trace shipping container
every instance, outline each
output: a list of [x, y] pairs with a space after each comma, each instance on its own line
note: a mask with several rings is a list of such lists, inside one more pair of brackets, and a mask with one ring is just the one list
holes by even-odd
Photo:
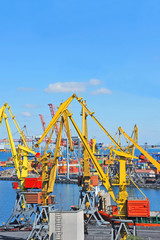
[[42, 182], [41, 178], [26, 178], [25, 181], [25, 188], [28, 189], [32, 189], [30, 188], [37, 189], [42, 189]]
[[149, 203], [149, 199], [146, 199], [142, 200], [127, 200], [127, 207], [128, 217], [145, 217], [149, 218], [150, 216], [150, 210]]
[[96, 186], [98, 186], [98, 176], [96, 175], [92, 175], [90, 179], [90, 181], [91, 185]]

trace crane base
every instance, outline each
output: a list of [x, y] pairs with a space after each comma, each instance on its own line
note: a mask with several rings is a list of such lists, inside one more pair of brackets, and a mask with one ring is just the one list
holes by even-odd
[[13, 211], [11, 215], [7, 221], [5, 225], [3, 225], [3, 229], [10, 230], [8, 229], [20, 228], [18, 229], [25, 228], [32, 228], [34, 219], [36, 212], [34, 207], [33, 204], [27, 204], [25, 198], [25, 193], [23, 192], [18, 192], [17, 190], [17, 194], [15, 204]]
[[32, 239], [35, 240], [37, 239], [42, 240], [42, 239], [45, 240], [49, 239], [49, 213], [53, 208], [54, 210], [54, 205], [42, 206], [38, 205], [37, 208], [35, 217], [32, 230], [27, 239], [28, 240]]
[[[127, 236], [128, 237], [129, 235], [136, 236], [136, 229], [135, 222], [131, 220], [121, 219], [112, 219], [111, 225], [112, 223], [111, 236], [111, 240], [117, 240], [121, 237]], [[132, 227], [128, 226], [128, 223], [133, 223], [133, 226]]]
[[[79, 209], [82, 209], [84, 213], [85, 217], [84, 223], [86, 224], [95, 222], [95, 223], [99, 225], [99, 226], [109, 224], [109, 222], [105, 221], [101, 216], [98, 211], [97, 207], [96, 206], [95, 192], [93, 191], [85, 191], [87, 192], [80, 191], [80, 198]], [[88, 206], [86, 204], [87, 202]]]

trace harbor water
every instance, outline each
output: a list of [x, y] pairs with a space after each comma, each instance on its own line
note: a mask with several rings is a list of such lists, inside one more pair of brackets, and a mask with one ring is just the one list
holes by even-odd
[[[62, 184], [58, 183], [54, 185], [54, 190], [53, 194], [56, 195], [56, 199], [57, 203], [55, 207], [56, 208], [62, 210], [69, 210], [71, 205], [77, 205], [78, 203], [79, 193], [79, 189], [77, 185], [75, 184]], [[14, 207], [16, 196], [16, 192], [12, 187], [12, 182], [10, 181], [0, 181], [0, 225], [2, 225], [9, 217]], [[160, 211], [160, 201], [159, 203], [160, 195], [160, 189], [156, 189], [140, 188], [149, 200], [150, 202], [150, 210], [155, 211]], [[141, 197], [143, 197], [139, 190], [135, 188], [128, 188], [128, 192], [130, 196]], [[4, 161], [8, 159], [7, 158], [11, 156], [11, 153], [5, 153], [1, 152], [0, 155], [0, 161]], [[101, 188], [105, 190], [103, 187]], [[158, 151], [160, 152], [159, 148]], [[116, 188], [115, 191], [116, 193]]]
[[[63, 184], [57, 183], [55, 185], [53, 194], [56, 195], [56, 199], [57, 203], [55, 207], [56, 208], [62, 210], [69, 210], [71, 205], [76, 205], [78, 204], [79, 192], [78, 186], [75, 184]], [[16, 196], [16, 191], [12, 189], [12, 185], [11, 181], [0, 181], [0, 225], [2, 225], [9, 217], [14, 207]], [[155, 211], [160, 211], [160, 201], [159, 203], [160, 195], [160, 190], [154, 189], [148, 189], [142, 188], [143, 193], [147, 196], [150, 202], [150, 210]], [[137, 197], [142, 197], [141, 193], [135, 188], [130, 188], [129, 190], [129, 194]]]

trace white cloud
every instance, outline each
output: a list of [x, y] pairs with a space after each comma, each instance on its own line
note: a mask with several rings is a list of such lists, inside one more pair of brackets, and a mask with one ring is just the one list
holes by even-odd
[[65, 93], [70, 92], [74, 93], [75, 92], [85, 92], [86, 90], [86, 83], [84, 82], [59, 82], [52, 84], [51, 82], [51, 85], [50, 83], [48, 87], [44, 89], [45, 92], [50, 93], [57, 93], [61, 92]]
[[111, 94], [112, 93], [111, 90], [110, 90], [106, 88], [102, 88], [98, 89], [94, 91], [93, 91], [90, 93], [94, 95], [105, 94]]
[[32, 104], [25, 104], [25, 108], [29, 108], [32, 109], [38, 107], [36, 105]]
[[98, 79], [90, 79], [89, 83], [94, 86], [96, 86], [100, 84], [101, 84], [102, 81]]
[[[62, 82], [50, 83], [47, 88], [44, 89], [44, 92], [49, 93], [69, 93], [69, 92], [73, 93], [84, 92], [89, 88], [93, 87], [93, 88], [98, 85], [101, 85], [102, 83], [102, 81], [98, 79], [91, 79], [87, 82]], [[101, 94], [110, 94], [112, 93], [111, 90], [110, 90], [106, 88], [100, 88], [98, 89], [93, 91], [90, 93], [96, 95]]]
[[21, 114], [26, 117], [31, 117], [32, 115], [32, 113], [28, 112], [22, 112]]
[[18, 91], [28, 92], [32, 92], [36, 90], [37, 89], [31, 88], [20, 87], [19, 86]]

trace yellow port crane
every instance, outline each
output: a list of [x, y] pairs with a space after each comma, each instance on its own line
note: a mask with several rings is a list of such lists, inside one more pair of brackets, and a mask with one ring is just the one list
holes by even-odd
[[[56, 113], [49, 124], [39, 140], [35, 146], [36, 147], [38, 147], [41, 142], [42, 142], [44, 138], [55, 124], [63, 113], [66, 112], [67, 116], [68, 117], [69, 117], [81, 140], [85, 149], [86, 152], [91, 159], [97, 171], [99, 176], [103, 183], [103, 184], [106, 188], [110, 194], [114, 201], [118, 202], [116, 203], [121, 203], [121, 201], [117, 200], [115, 196], [112, 188], [110, 184], [110, 181], [109, 176], [104, 173], [102, 169], [92, 151], [88, 143], [85, 138], [87, 137], [86, 136], [84, 132], [85, 137], [82, 134], [74, 121], [72, 117], [72, 115], [67, 109], [67, 108], [74, 98], [80, 103], [83, 109], [84, 112], [85, 110], [84, 119], [86, 118], [86, 113], [92, 117], [93, 119], [97, 124], [113, 142], [116, 146], [119, 151], [123, 152], [122, 148], [121, 147], [112, 137], [99, 121], [97, 119], [94, 115], [94, 112], [91, 112], [87, 107], [82, 98], [79, 98], [74, 94], [64, 102], [61, 104]], [[85, 125], [84, 130], [86, 127]], [[83, 120], [84, 122], [86, 121], [84, 120]]]
[[[27, 179], [28, 173], [28, 154], [30, 153], [36, 156], [37, 153], [28, 147], [27, 143], [26, 142], [25, 137], [23, 133], [20, 129], [14, 115], [12, 113], [10, 109], [10, 106], [6, 103], [5, 103], [0, 110], [0, 125], [1, 125], [3, 118], [5, 121], [5, 123], [8, 135], [10, 145], [13, 159], [17, 174], [18, 179], [21, 181], [21, 187], [20, 185], [21, 190], [25, 188], [24, 185], [26, 177]], [[6, 109], [7, 108], [19, 133], [21, 137], [22, 141], [22, 144], [24, 144], [24, 146], [22, 145], [18, 145], [18, 147], [17, 151], [15, 145], [11, 131], [8, 120], [8, 117], [5, 111]], [[23, 156], [23, 160], [22, 158]]]
[[[126, 171], [125, 163], [127, 158], [131, 159], [135, 156], [124, 152], [120, 145], [117, 143], [105, 129], [101, 123], [95, 118], [94, 113], [89, 111], [82, 99], [83, 98], [78, 98], [74, 93], [71, 97], [61, 104], [57, 112], [53, 118], [43, 134], [37, 143], [36, 148], [41, 143], [43, 139], [49, 131], [54, 129], [56, 123], [61, 116], [61, 125], [69, 119], [72, 123], [78, 134], [85, 149], [85, 160], [89, 157], [93, 163], [102, 182], [110, 194], [113, 200], [118, 204], [119, 208], [119, 218], [126, 218], [127, 216], [126, 206], [127, 196], [127, 191], [126, 187], [128, 183], [127, 184]], [[80, 103], [84, 110], [84, 117], [86, 113], [91, 116], [98, 125], [106, 134], [113, 142], [116, 145], [117, 149], [116, 151], [111, 150], [119, 157], [120, 166], [120, 170], [119, 177], [117, 183], [119, 186], [119, 196], [120, 197], [116, 198], [111, 185], [110, 182], [109, 176], [105, 174], [103, 170], [99, 164], [90, 147], [87, 140], [86, 129], [86, 125], [84, 124], [85, 131], [81, 133], [73, 118], [71, 113], [67, 109], [67, 108], [74, 98]], [[43, 205], [47, 204], [48, 195], [53, 190], [55, 178], [55, 175], [59, 153], [61, 137], [61, 130], [60, 132], [57, 141], [56, 149], [53, 161], [52, 162], [52, 167], [49, 179], [48, 171], [45, 158], [49, 157], [44, 155], [43, 155], [40, 161], [38, 162], [42, 162], [42, 178], [43, 190], [42, 188], [43, 196]], [[126, 134], [122, 128], [118, 128], [145, 156], [160, 170], [160, 165], [147, 153], [131, 138]], [[1, 115], [0, 120], [4, 114], [4, 107], [0, 111]], [[86, 120], [84, 118], [84, 123]]]
[[[72, 116], [67, 109], [67, 108], [73, 99], [76, 98], [83, 108], [83, 111], [86, 111], [96, 122], [102, 129], [106, 134], [106, 135], [110, 137], [110, 138], [115, 144], [119, 150], [123, 152], [122, 148], [117, 143], [106, 130], [101, 123], [97, 120], [93, 114], [94, 114], [94, 112], [90, 112], [86, 105], [82, 100], [82, 98], [78, 98], [74, 93], [72, 96], [63, 103], [60, 106], [55, 115], [52, 119], [45, 131], [35, 146], [38, 147], [41, 142], [46, 135], [55, 124], [63, 113], [65, 111], [70, 119], [79, 136], [80, 137], [86, 152], [91, 159], [104, 185], [110, 194], [114, 201], [118, 202], [120, 201], [116, 200], [114, 193], [110, 184], [109, 177], [103, 171], [96, 158], [90, 148], [89, 145], [86, 140], [86, 136], [84, 132], [84, 137], [81, 133], [79, 129], [73, 119]], [[85, 120], [86, 116], [84, 113], [84, 118]], [[84, 130], [86, 127], [85, 125]]]
[[[66, 116], [69, 118], [77, 132], [85, 149], [85, 159], [86, 159], [90, 158], [103, 184], [109, 193], [112, 198], [117, 204], [119, 208], [119, 215], [118, 213], [119, 218], [126, 218], [127, 216], [126, 205], [127, 196], [128, 196], [126, 185], [127, 187], [128, 181], [126, 175], [126, 158], [132, 159], [137, 157], [135, 157], [129, 153], [125, 153], [120, 145], [111, 136], [97, 119], [94, 115], [94, 112], [89, 111], [82, 99], [83, 98], [78, 98], [74, 93], [73, 95], [60, 105], [60, 106], [54, 117], [52, 119], [45, 131], [35, 146], [38, 147], [41, 142], [46, 135], [56, 123], [65, 111]], [[106, 175], [98, 162], [91, 149], [88, 143], [85, 131], [82, 134], [81, 132], [76, 124], [73, 119], [72, 115], [67, 109], [67, 108], [74, 98], [79, 102], [85, 111], [84, 118], [84, 128], [86, 131], [86, 123], [85, 125], [86, 117], [86, 113], [92, 117], [92, 118], [97, 124], [106, 134], [113, 142], [116, 146], [117, 148], [116, 152], [113, 152], [119, 157], [118, 161], [120, 162], [120, 171], [118, 180], [116, 184], [118, 184], [119, 188], [119, 196], [120, 197], [116, 198], [114, 192], [110, 183], [110, 179], [107, 173]], [[133, 141], [129, 139], [131, 142]], [[88, 177], [89, 179], [89, 174]]]
[[60, 151], [62, 135], [62, 130], [65, 123], [65, 127], [67, 135], [69, 141], [70, 151], [73, 151], [72, 139], [71, 138], [71, 133], [68, 119], [65, 110], [61, 118], [59, 131], [57, 137], [56, 145], [54, 155], [53, 160], [50, 161], [51, 165], [51, 169], [49, 173], [48, 164], [49, 160], [51, 157], [51, 153], [47, 153], [47, 150], [52, 137], [54, 131], [56, 126], [56, 124], [54, 124], [47, 144], [43, 155], [42, 157], [37, 160], [39, 161], [37, 162], [42, 163], [42, 205], [45, 206], [48, 204], [48, 200], [49, 194], [53, 192], [54, 185], [56, 177], [56, 173], [57, 169], [58, 159], [60, 155]]
[[[14, 184], [14, 189], [19, 189], [16, 193], [16, 199], [14, 209], [10, 217], [7, 221], [5, 225], [5, 228], [16, 227], [22, 227], [26, 225], [31, 226], [32, 226], [33, 223], [32, 216], [36, 214], [35, 209], [31, 205], [26, 203], [26, 198], [27, 190], [25, 186], [25, 181], [28, 176], [29, 164], [28, 157], [29, 153], [30, 153], [37, 157], [37, 153], [30, 149], [27, 144], [23, 133], [20, 129], [16, 121], [15, 117], [12, 113], [10, 109], [10, 107], [6, 102], [0, 109], [0, 127], [2, 122], [4, 118], [10, 145], [12, 156], [14, 163], [17, 175], [18, 180], [20, 180], [20, 187], [17, 182], [12, 184]], [[7, 108], [15, 125], [21, 137], [22, 141], [20, 146], [19, 144], [17, 150], [16, 148], [11, 131], [11, 129], [8, 121], [8, 117], [6, 113]], [[34, 171], [36, 170], [32, 168]]]
[[[124, 149], [124, 151], [130, 153], [128, 154], [134, 155], [135, 151], [135, 145], [125, 136], [124, 137], [125, 139], [128, 144]], [[138, 128], [136, 124], [135, 124], [130, 138], [135, 142], [138, 144]], [[119, 127], [118, 129], [121, 136], [122, 133], [119, 129], [121, 128]], [[130, 160], [130, 161], [131, 162], [133, 159]], [[127, 141], [129, 140], [129, 142]]]
[[[90, 179], [91, 175], [90, 173], [90, 169], [89, 156], [85, 148], [83, 150], [83, 162], [84, 168], [83, 166], [84, 171], [83, 176], [83, 186], [84, 184], [83, 188], [88, 191], [93, 190], [92, 186], [91, 188]], [[87, 124], [87, 116], [88, 116], [84, 107], [82, 107], [82, 132], [83, 136], [88, 143], [88, 139]], [[85, 105], [85, 101], [83, 101], [84, 106]]]
[[[43, 229], [43, 233], [46, 237], [48, 236], [49, 224], [49, 211], [54, 208], [55, 203], [55, 199], [53, 195], [52, 195], [56, 178], [56, 174], [58, 162], [58, 160], [60, 156], [60, 151], [62, 135], [62, 131], [64, 124], [66, 130], [67, 136], [69, 141], [70, 151], [73, 151], [73, 147], [72, 142], [70, 128], [68, 118], [66, 112], [66, 110], [64, 110], [61, 117], [59, 132], [58, 132], [55, 150], [53, 159], [51, 159], [51, 152], [47, 154], [47, 150], [56, 126], [56, 121], [55, 123], [52, 127], [52, 130], [47, 144], [44, 153], [42, 157], [38, 159], [38, 163], [42, 163], [42, 198], [41, 211], [35, 215], [34, 225], [30, 234], [28, 238], [28, 240], [33, 239], [37, 239], [37, 237], [41, 238], [41, 233], [40, 229], [44, 228]], [[50, 172], [48, 166], [49, 161], [51, 163], [51, 167]]]
[[38, 147], [41, 142], [42, 142], [44, 138], [48, 133], [56, 122], [57, 122], [60, 117], [70, 104], [73, 100], [74, 99], [76, 99], [86, 111], [92, 118], [97, 124], [104, 132], [112, 141], [117, 147], [120, 151], [124, 151], [123, 150], [118, 144], [115, 140], [103, 126], [94, 115], [94, 112], [91, 112], [83, 102], [82, 96], [81, 98], [77, 97], [76, 94], [73, 94], [73, 95], [60, 105], [57, 111], [49, 124], [44, 132], [41, 137], [35, 145], [35, 147]]
[[129, 139], [130, 143], [131, 141], [133, 145], [139, 150], [140, 150], [140, 152], [154, 165], [160, 172], [160, 164], [148, 153], [133, 139], [127, 135], [127, 132], [126, 134], [122, 127], [119, 127], [119, 129], [125, 137]]
[[[135, 152], [135, 145], [130, 143], [132, 142], [131, 141], [127, 139], [128, 138], [124, 136], [125, 140], [127, 144], [127, 146], [126, 147], [122, 147], [122, 145], [120, 142], [122, 136], [122, 132], [118, 129], [114, 137], [115, 140], [117, 138], [115, 137], [119, 134], [118, 140], [117, 142], [122, 148], [124, 152], [125, 152], [129, 154], [133, 156], [131, 158], [127, 158], [127, 171], [129, 172], [129, 176], [130, 175], [133, 169], [133, 159], [136, 157], [133, 157]], [[108, 165], [107, 174], [109, 174], [109, 170], [112, 163], [112, 171], [111, 178], [114, 173], [115, 175], [115, 170], [114, 172], [115, 167], [114, 162], [115, 164], [116, 156], [116, 152], [111, 150], [116, 150], [119, 148], [116, 146], [114, 146], [112, 142], [111, 143], [108, 148], [104, 149], [106, 150], [110, 150]], [[135, 123], [133, 130], [131, 134], [131, 138], [137, 143], [138, 143], [138, 128], [136, 124]]]
[[[122, 145], [120, 142], [122, 136], [122, 132], [119, 129], [119, 127], [114, 137], [114, 141], [115, 140], [117, 135], [119, 134], [118, 140], [117, 141], [118, 145], [120, 145], [121, 146], [123, 150], [124, 151], [129, 153], [130, 154], [134, 155], [135, 147], [133, 143], [132, 145], [130, 140], [129, 142], [128, 140], [124, 135], [127, 144], [128, 144], [126, 147], [122, 147]], [[131, 138], [137, 143], [138, 143], [138, 128], [136, 124], [135, 123], [133, 130], [131, 134]], [[113, 142], [111, 142], [109, 146], [106, 148], [105, 149], [105, 150], [110, 149], [108, 150], [112, 149], [116, 149], [117, 151], [118, 147], [117, 145], [116, 148], [113, 144]]]
[[120, 175], [118, 180], [119, 190], [119, 196], [120, 197], [116, 198], [110, 182], [109, 176], [104, 173], [102, 167], [101, 167], [89, 146], [88, 142], [79, 129], [74, 120], [71, 113], [67, 110], [66, 109], [67, 114], [73, 125], [81, 140], [84, 147], [94, 166], [103, 184], [107, 190], [110, 194], [113, 200], [118, 204], [119, 208], [119, 216], [120, 218], [124, 218], [127, 217], [126, 207], [127, 191], [126, 187], [128, 183], [126, 179], [126, 170], [125, 166], [126, 162], [126, 158], [138, 158], [124, 152], [117, 151], [115, 150], [111, 150], [114, 151], [119, 157], [120, 155]]

